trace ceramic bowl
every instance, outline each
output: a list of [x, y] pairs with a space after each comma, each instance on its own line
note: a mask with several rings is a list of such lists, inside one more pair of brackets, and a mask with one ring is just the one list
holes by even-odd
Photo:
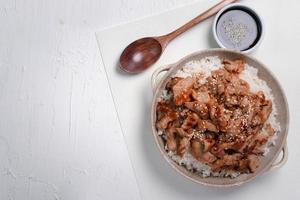
[[265, 26], [262, 18], [258, 13], [258, 12], [248, 6], [241, 4], [237, 3], [233, 3], [226, 6], [217, 13], [214, 19], [212, 27], [213, 36], [219, 47], [227, 49], [227, 48], [220, 40], [217, 34], [217, 24], [219, 19], [222, 15], [224, 13], [229, 10], [234, 9], [240, 10], [244, 10], [247, 12], [251, 13], [251, 15], [253, 15], [256, 20], [257, 25], [258, 23], [259, 35], [257, 41], [255, 41], [254, 46], [253, 44], [250, 48], [241, 51], [242, 53], [247, 54], [251, 53], [257, 49], [260, 45], [264, 37], [265, 33]]
[[[152, 80], [152, 84], [154, 95], [152, 103], [152, 111], [151, 115], [152, 131], [155, 142], [162, 156], [169, 164], [172, 168], [185, 177], [197, 183], [210, 186], [223, 187], [238, 186], [244, 183], [251, 181], [262, 174], [272, 169], [278, 168], [285, 164], [287, 157], [286, 137], [288, 133], [289, 119], [289, 114], [287, 101], [282, 88], [277, 80], [269, 69], [259, 61], [253, 58], [241, 53], [229, 50], [221, 49], [213, 49], [209, 50], [206, 50], [194, 53], [185, 57], [177, 62], [173, 64], [159, 68], [153, 73]], [[158, 99], [161, 95], [166, 85], [173, 75], [184, 66], [188, 61], [199, 60], [208, 56], [217, 56], [222, 59], [225, 58], [230, 60], [239, 59], [244, 59], [246, 63], [258, 69], [258, 75], [260, 79], [265, 80], [271, 89], [275, 99], [275, 104], [278, 111], [277, 120], [281, 126], [281, 130], [278, 134], [275, 146], [270, 148], [270, 152], [265, 156], [261, 158], [260, 165], [256, 172], [248, 174], [243, 174], [235, 178], [211, 177], [203, 178], [200, 176], [187, 170], [184, 166], [180, 166], [170, 158], [164, 148], [164, 143], [162, 139], [158, 134], [155, 124], [156, 120], [156, 110]], [[277, 158], [282, 150], [283, 153], [280, 162], [275, 163], [276, 158]], [[158, 81], [159, 76], [160, 78], [162, 72], [166, 72], [164, 76]]]

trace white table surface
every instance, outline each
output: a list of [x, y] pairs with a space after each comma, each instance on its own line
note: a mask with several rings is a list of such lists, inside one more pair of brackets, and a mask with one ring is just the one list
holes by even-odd
[[121, 0], [0, 0], [0, 156], [0, 200], [41, 200], [64, 199], [68, 200], [85, 199], [140, 199], [139, 193], [123, 139], [116, 116], [104, 71], [98, 66], [101, 61], [95, 36], [95, 32], [107, 27], [172, 8], [193, 1], [177, 0], [155, 0], [151, 1], [135, 0], [126, 1]]
[[[69, 200], [84, 199], [137, 199], [141, 198], [114, 108], [105, 73], [99, 66], [101, 60], [95, 36], [95, 32], [107, 27], [166, 10], [178, 6], [193, 2], [195, 0], [153, 0], [149, 1], [137, 0], [62, 0], [0, 0], [0, 157], [0, 200], [38, 200], [65, 199]], [[300, 26], [290, 22], [291, 28], [286, 25], [287, 31], [297, 31], [300, 35]], [[299, 105], [296, 101], [289, 102], [292, 108], [299, 111]], [[288, 193], [296, 191], [289, 191], [288, 186], [282, 191]], [[298, 88], [291, 83], [286, 88]], [[292, 141], [291, 145], [296, 146], [300, 142]], [[295, 118], [291, 126], [296, 129]], [[280, 7], [283, 1], [277, 4], [272, 5]], [[300, 119], [299, 114], [295, 114], [296, 119]], [[300, 167], [299, 161], [293, 163]], [[293, 17], [289, 10], [285, 12]], [[290, 76], [295, 80], [295, 73]], [[300, 156], [299, 152], [293, 156]], [[293, 40], [288, 38], [288, 43]], [[272, 182], [272, 177], [267, 180]]]

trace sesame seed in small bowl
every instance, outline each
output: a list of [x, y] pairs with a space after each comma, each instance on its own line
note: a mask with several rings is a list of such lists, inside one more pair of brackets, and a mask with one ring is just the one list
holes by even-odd
[[212, 30], [213, 28], [213, 35], [218, 45], [223, 48], [228, 49], [239, 51], [246, 54], [253, 52], [260, 44], [263, 38], [264, 34], [264, 27], [263, 22], [260, 16], [251, 8], [247, 6], [237, 3], [228, 5], [218, 12], [214, 20]]

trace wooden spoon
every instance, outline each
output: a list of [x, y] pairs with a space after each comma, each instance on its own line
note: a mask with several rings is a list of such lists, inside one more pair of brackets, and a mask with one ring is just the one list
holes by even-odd
[[228, 4], [238, 0], [222, 0], [217, 4], [203, 13], [193, 19], [187, 23], [176, 30], [168, 34], [162, 36], [154, 37], [148, 37], [139, 39], [128, 45], [124, 50], [121, 55], [119, 60], [120, 64], [120, 68], [126, 72], [134, 74], [135, 73], [139, 73], [145, 70], [157, 61], [161, 55], [168, 43], [181, 34], [199, 23], [204, 20], [210, 17], [216, 13]]

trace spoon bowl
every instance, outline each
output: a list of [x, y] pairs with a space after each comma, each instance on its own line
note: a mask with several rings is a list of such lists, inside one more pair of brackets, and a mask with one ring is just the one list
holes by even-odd
[[145, 37], [147, 38], [142, 38], [135, 41], [128, 45], [125, 49], [121, 55], [120, 60], [120, 68], [126, 72], [131, 73], [138, 73], [143, 71], [153, 64], [158, 60], [162, 53], [163, 48], [159, 41], [157, 39], [149, 37]]

